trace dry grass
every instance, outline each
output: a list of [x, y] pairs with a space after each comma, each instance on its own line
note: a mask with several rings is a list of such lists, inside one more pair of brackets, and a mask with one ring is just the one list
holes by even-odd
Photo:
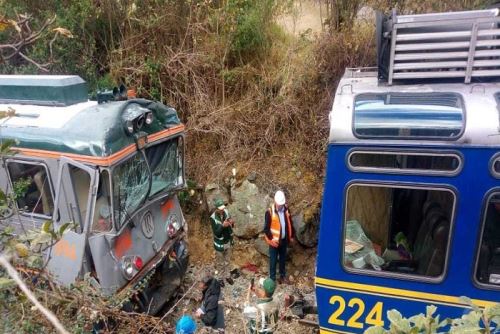
[[134, 29], [125, 32], [121, 47], [112, 54], [112, 72], [114, 77], [123, 79], [146, 97], [158, 97], [176, 107], [187, 126], [188, 175], [201, 184], [213, 181], [221, 181], [235, 166], [242, 177], [246, 172], [255, 171], [260, 175], [260, 183], [271, 192], [278, 188], [284, 188], [295, 198], [312, 198], [312, 202], [319, 203], [328, 135], [328, 116], [336, 83], [346, 66], [373, 64], [374, 58], [372, 27], [355, 27], [356, 30], [318, 36], [292, 37], [276, 28], [273, 43], [265, 53], [248, 62], [228, 61], [228, 41], [215, 28], [219, 23], [210, 21], [203, 10], [191, 8], [188, 16], [175, 43], [165, 44], [165, 22], [134, 24]]

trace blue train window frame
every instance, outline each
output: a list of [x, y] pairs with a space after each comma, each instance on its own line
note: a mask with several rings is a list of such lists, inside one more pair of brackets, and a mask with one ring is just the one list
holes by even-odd
[[366, 93], [358, 94], [354, 99], [352, 129], [354, 136], [358, 138], [377, 139], [383, 138], [388, 139], [405, 139], [414, 140], [425, 139], [456, 140], [461, 137], [465, 129], [466, 112], [464, 100], [460, 94], [451, 92], [428, 92], [424, 93], [392, 92]]
[[[450, 260], [450, 252], [455, 224], [458, 196], [458, 191], [450, 185], [442, 184], [409, 183], [397, 182], [376, 182], [364, 180], [354, 180], [348, 183], [344, 189], [341, 244], [342, 246], [340, 261], [343, 270], [349, 273], [370, 276], [393, 278], [414, 281], [418, 281], [437, 284], [442, 282], [446, 277]], [[397, 272], [351, 267], [347, 266], [345, 261], [346, 257], [346, 245], [347, 233], [346, 228], [348, 220], [348, 200], [349, 190], [355, 186], [378, 187], [397, 189], [409, 189], [441, 191], [450, 193], [452, 197], [453, 201], [450, 212], [449, 227], [446, 249], [442, 271], [438, 276], [430, 276], [418, 274], [412, 274]], [[391, 201], [391, 206], [394, 204]]]
[[[374, 149], [366, 148], [353, 148], [346, 154], [346, 165], [352, 172], [363, 172], [387, 174], [431, 175], [454, 176], [458, 175], [462, 171], [464, 158], [462, 154], [458, 151], [428, 150], [400, 150], [385, 148], [378, 148]], [[441, 168], [439, 166], [421, 167], [388, 166], [388, 161], [379, 158], [385, 156], [389, 159], [395, 158], [391, 161], [395, 163], [401, 158], [411, 158], [411, 157], [427, 159], [425, 162], [433, 164], [432, 158], [446, 158], [451, 159], [449, 169]], [[361, 155], [377, 157], [379, 161], [364, 161], [353, 163], [353, 159], [357, 155]]]
[[[483, 200], [483, 204], [480, 219], [480, 231], [477, 244], [477, 253], [475, 261], [474, 270], [472, 274], [472, 278], [475, 285], [479, 288], [487, 290], [500, 290], [500, 271], [498, 274], [494, 274], [499, 283], [493, 283], [489, 282], [490, 277], [488, 277], [488, 282], [484, 282], [483, 279], [479, 278], [482, 268], [480, 268], [481, 264], [481, 256], [484, 256], [482, 249], [484, 241], [484, 236], [489, 210], [489, 206], [491, 201], [496, 197], [496, 201], [500, 201], [500, 188], [494, 188], [488, 192], [485, 196]], [[485, 265], [489, 266], [490, 262]], [[483, 269], [489, 270], [488, 267]]]

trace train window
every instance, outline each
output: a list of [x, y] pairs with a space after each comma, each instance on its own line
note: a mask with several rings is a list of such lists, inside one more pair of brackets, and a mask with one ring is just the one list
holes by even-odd
[[464, 127], [464, 104], [460, 95], [453, 93], [404, 93], [392, 92], [390, 93], [367, 93], [356, 96], [354, 103], [354, 110], [353, 129], [356, 136], [364, 138], [389, 138], [412, 139], [428, 138], [451, 139], [456, 139], [462, 134]]
[[354, 184], [349, 187], [346, 196], [346, 202], [343, 265], [348, 270], [362, 270], [367, 273], [378, 275], [410, 276], [436, 280], [442, 278], [447, 260], [448, 247], [455, 203], [455, 196], [449, 189], [412, 186], [398, 186], [367, 184]]
[[500, 287], [500, 192], [495, 192], [489, 196], [484, 213], [483, 219], [484, 219], [478, 258], [476, 268], [476, 278], [479, 283]]
[[20, 211], [24, 213], [37, 214], [49, 217], [53, 215], [54, 204], [47, 171], [46, 167], [42, 164], [14, 161], [8, 161], [7, 165], [13, 189], [12, 193]]
[[398, 173], [431, 174], [443, 174], [454, 175], [458, 173], [461, 167], [461, 158], [456, 154], [451, 153], [447, 154], [430, 152], [401, 152], [379, 151], [354, 151], [349, 154], [348, 163], [351, 170], [355, 171], [378, 172], [385, 173], [389, 172]]
[[92, 233], [96, 233], [108, 232], [112, 229], [113, 225], [113, 213], [111, 209], [111, 197], [110, 176], [108, 170], [103, 170], [100, 175], [98, 189], [96, 199], [96, 204], [93, 217], [92, 228]]

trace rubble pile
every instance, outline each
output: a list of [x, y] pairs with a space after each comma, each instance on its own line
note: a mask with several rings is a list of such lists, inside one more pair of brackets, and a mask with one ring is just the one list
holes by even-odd
[[[302, 311], [308, 307], [316, 304], [314, 290], [311, 284], [312, 279], [310, 277], [308, 282], [304, 279], [296, 279], [294, 284], [288, 285], [278, 285], [273, 299], [278, 301], [280, 306], [280, 321], [276, 333], [299, 334], [318, 333], [317, 327], [299, 323], [301, 317], [312, 323], [317, 323], [317, 314], [301, 314]], [[220, 303], [224, 308], [224, 316], [226, 327], [225, 334], [245, 334], [244, 320], [242, 313], [244, 307], [251, 278], [265, 277], [266, 273], [256, 266], [248, 265], [242, 269], [235, 268], [232, 275], [233, 281], [232, 285], [225, 280]], [[186, 295], [169, 317], [164, 320], [173, 322], [185, 314], [192, 315], [199, 306], [199, 300], [202, 294], [196, 287], [187, 291], [203, 275], [208, 272], [216, 273], [212, 262], [204, 266], [191, 266], [184, 280], [183, 287]], [[199, 333], [217, 333], [217, 331], [202, 326], [198, 320]], [[294, 302], [285, 306], [288, 296], [293, 296]]]
[[[258, 177], [252, 173], [247, 177], [238, 181], [234, 177], [226, 179], [222, 184], [211, 183], [203, 187], [195, 202], [200, 203], [205, 212], [197, 212], [187, 216], [189, 235], [190, 266], [183, 283], [183, 289], [178, 296], [175, 309], [165, 320], [173, 322], [185, 314], [192, 315], [200, 305], [201, 292], [196, 286], [196, 281], [206, 274], [211, 274], [223, 281], [221, 302], [224, 308], [226, 333], [245, 334], [245, 320], [242, 314], [247, 297], [247, 292], [252, 278], [256, 281], [263, 277], [268, 277], [269, 255], [269, 247], [263, 238], [262, 230], [265, 212], [272, 202], [272, 195], [264, 192], [257, 185]], [[319, 220], [318, 207], [291, 205], [292, 218], [296, 234], [296, 242], [288, 250], [287, 273], [290, 285], [279, 284], [273, 296], [280, 306], [280, 321], [275, 333], [299, 334], [318, 333], [317, 314], [309, 314], [316, 304], [314, 290], [314, 282], [316, 249]], [[214, 203], [217, 198], [223, 199], [235, 223], [233, 230], [235, 236], [231, 264], [231, 273], [232, 281], [228, 282], [215, 269], [216, 260], [211, 227], [208, 216], [214, 209]], [[216, 331], [203, 327], [198, 320], [199, 333], [211, 333]], [[165, 312], [170, 311], [166, 306]], [[255, 295], [251, 301], [255, 302]]]

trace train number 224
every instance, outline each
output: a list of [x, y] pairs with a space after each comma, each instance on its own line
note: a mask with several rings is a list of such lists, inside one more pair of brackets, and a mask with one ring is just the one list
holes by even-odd
[[[329, 303], [333, 305], [339, 304], [337, 308], [331, 315], [328, 320], [329, 323], [334, 325], [362, 329], [365, 324], [373, 326], [384, 326], [384, 322], [382, 318], [383, 314], [383, 302], [378, 302], [373, 306], [364, 319], [364, 323], [359, 321], [364, 314], [366, 309], [364, 301], [358, 298], [352, 298], [346, 304], [346, 300], [341, 296], [335, 295], [330, 298]], [[345, 320], [340, 319], [346, 308], [346, 306], [354, 310], [354, 314], [347, 320], [347, 325]]]

